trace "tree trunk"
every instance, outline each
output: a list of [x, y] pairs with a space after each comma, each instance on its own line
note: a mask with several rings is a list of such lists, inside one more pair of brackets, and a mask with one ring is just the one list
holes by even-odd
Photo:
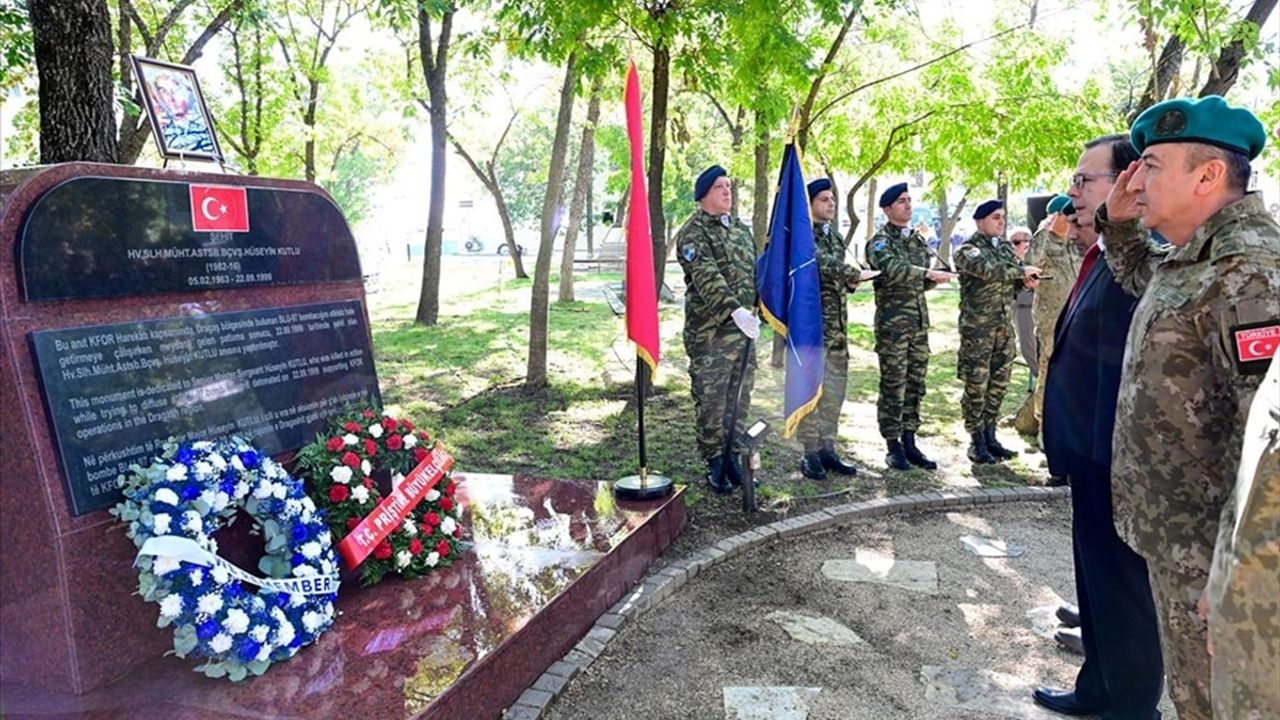
[[[314, 183], [316, 179], [316, 118], [318, 106], [319, 82], [313, 78], [308, 83], [307, 105], [303, 114], [304, 134], [305, 138], [304, 147], [304, 179], [310, 183]], [[435, 118], [433, 113], [432, 118], [433, 140], [433, 152], [437, 149], [434, 141], [435, 131]], [[443, 144], [439, 149], [443, 150]]]
[[[1199, 97], [1205, 97], [1209, 95], [1225, 95], [1235, 83], [1238, 78], [1240, 68], [1244, 62], [1246, 50], [1242, 39], [1237, 39], [1222, 49], [1218, 57], [1211, 67], [1208, 79], [1199, 92]], [[1275, 8], [1278, 0], [1255, 0], [1246, 16], [1245, 20], [1261, 28]]]
[[798, 117], [798, 126], [797, 145], [802, 153], [807, 147], [812, 112], [814, 104], [818, 96], [823, 82], [828, 73], [834, 68], [834, 60], [844, 42], [850, 28], [862, 8], [862, 0], [858, 0], [852, 6], [836, 36], [833, 40], [816, 75], [812, 81], [806, 99], [800, 109]]
[[118, 159], [112, 74], [112, 44], [108, 9], [104, 0], [32, 0], [28, 6], [38, 78], [40, 162], [44, 164], [77, 161], [116, 163]]
[[953, 247], [950, 238], [966, 204], [969, 191], [967, 187], [962, 196], [953, 209], [947, 211], [947, 201], [945, 191], [943, 192], [941, 205], [942, 215], [942, 220], [940, 232], [945, 240], [945, 251], [943, 255], [949, 266], [953, 266]]
[[590, 97], [586, 122], [583, 128], [573, 195], [570, 205], [570, 214], [562, 253], [558, 299], [561, 303], [574, 301], [573, 281], [574, 261], [577, 236], [583, 216], [586, 203], [587, 192], [592, 180], [591, 173], [594, 156], [594, 131], [599, 118], [601, 84], [597, 81], [593, 86]]
[[1008, 229], [1009, 225], [1008, 220], [1010, 213], [1010, 209], [1008, 203], [1008, 193], [1009, 189], [1008, 182], [1005, 178], [1004, 173], [1000, 172], [997, 188], [997, 198], [1002, 204], [1005, 211], [1006, 219], [1004, 237], [1008, 237]]
[[670, 52], [665, 40], [660, 37], [654, 49], [651, 126], [648, 165], [648, 194], [655, 275], [655, 287], [660, 293], [664, 283], [666, 248], [666, 222], [663, 199], [663, 181], [665, 157], [668, 95], [669, 89]]
[[594, 229], [596, 222], [594, 202], [593, 182], [588, 182], [586, 192], [586, 216], [587, 220], [585, 232], [587, 247], [587, 254], [588, 258], [594, 258]]
[[1137, 106], [1130, 114], [1129, 119], [1130, 123], [1147, 108], [1164, 99], [1172, 83], [1180, 70], [1186, 46], [1179, 37], [1175, 35], [1169, 37], [1153, 67], [1146, 87]]
[[540, 243], [536, 261], [531, 304], [529, 350], [525, 384], [528, 388], [544, 388], [547, 384], [547, 355], [549, 296], [549, 277], [552, 251], [559, 224], [567, 151], [569, 128], [571, 123], [576, 79], [576, 52], [568, 57], [563, 81], [548, 173], [546, 193], [542, 210]]
[[[458, 140], [451, 135], [449, 138], [458, 154], [462, 157], [494, 199], [496, 208], [504, 231], [504, 241], [514, 265], [516, 278], [527, 279], [528, 276], [523, 266], [523, 260], [515, 240], [513, 226], [502, 189], [497, 177], [496, 162], [506, 135], [505, 131], [502, 137], [495, 146], [492, 157], [483, 169]], [[516, 117], [513, 115], [507, 129], [515, 122]]]
[[761, 253], [767, 240], [769, 203], [769, 184], [770, 134], [762, 111], [756, 111], [756, 142], [754, 152], [754, 181], [752, 226], [757, 252]]
[[430, 16], [424, 3], [418, 7], [419, 50], [430, 101], [431, 142], [432, 146], [430, 195], [427, 227], [424, 246], [423, 276], [415, 322], [422, 325], [432, 326], [438, 323], [443, 221], [447, 158], [445, 145], [447, 141], [447, 100], [445, 83], [452, 25], [455, 9], [453, 5], [449, 5], [442, 16], [439, 36], [433, 48]]
[[875, 235], [875, 215], [877, 204], [877, 179], [873, 177], [869, 181], [867, 187], [867, 221], [864, 240], [869, 240]]

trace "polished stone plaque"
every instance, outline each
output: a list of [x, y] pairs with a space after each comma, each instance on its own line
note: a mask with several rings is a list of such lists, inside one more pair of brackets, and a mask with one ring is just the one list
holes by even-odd
[[327, 419], [349, 406], [380, 401], [364, 312], [358, 300], [222, 313], [200, 314], [158, 320], [38, 331], [30, 335], [66, 481], [72, 514], [79, 515], [113, 505], [120, 497], [115, 478], [133, 463], [144, 463], [159, 452], [166, 438], [207, 439], [238, 434], [269, 454], [300, 448], [324, 427]]

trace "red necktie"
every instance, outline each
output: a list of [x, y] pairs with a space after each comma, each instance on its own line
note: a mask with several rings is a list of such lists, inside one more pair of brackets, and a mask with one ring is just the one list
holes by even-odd
[[1081, 288], [1092, 267], [1097, 260], [1100, 253], [1100, 248], [1096, 243], [1087, 250], [1082, 262], [1081, 268], [1072, 289], [1068, 304], [1073, 305], [1076, 300], [1077, 295]]

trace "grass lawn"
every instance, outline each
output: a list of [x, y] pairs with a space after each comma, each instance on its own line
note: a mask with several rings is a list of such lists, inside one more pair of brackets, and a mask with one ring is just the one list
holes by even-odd
[[[429, 328], [413, 325], [418, 279], [408, 271], [369, 296], [375, 357], [385, 404], [398, 407], [442, 439], [463, 470], [608, 480], [635, 473], [637, 460], [634, 396], [634, 352], [626, 339], [623, 320], [615, 316], [604, 299], [603, 286], [622, 281], [618, 273], [585, 273], [575, 276], [577, 302], [555, 303], [558, 278], [553, 274], [549, 348], [549, 389], [532, 393], [522, 386], [526, 360], [530, 282], [502, 278], [491, 266], [451, 268], [447, 257], [444, 271], [452, 289], [443, 294], [440, 325]], [[857, 477], [813, 482], [799, 474], [800, 443], [771, 434], [762, 450], [759, 497], [764, 512], [745, 519], [738, 496], [720, 497], [706, 492], [692, 428], [693, 413], [686, 359], [680, 338], [683, 318], [680, 304], [661, 306], [662, 358], [646, 411], [649, 467], [687, 485], [692, 534], [716, 537], [761, 522], [771, 522], [780, 513], [809, 510], [826, 504], [947, 487], [1006, 486], [1044, 482], [1043, 456], [1027, 446], [1011, 428], [1000, 431], [1006, 445], [1024, 452], [1012, 461], [994, 466], [973, 466], [965, 456], [968, 441], [960, 416], [961, 383], [956, 379], [958, 293], [950, 288], [930, 293], [932, 355], [919, 444], [942, 466], [937, 472], [885, 470], [884, 447], [876, 426], [877, 367], [871, 323], [874, 305], [869, 287], [850, 296], [850, 375], [837, 445], [860, 465]], [[780, 430], [783, 372], [769, 367], [770, 334], [767, 328], [757, 345], [758, 368], [752, 412]], [[1003, 409], [1011, 415], [1025, 398], [1029, 371], [1019, 362]], [[683, 295], [680, 277], [667, 278], [679, 298]]]

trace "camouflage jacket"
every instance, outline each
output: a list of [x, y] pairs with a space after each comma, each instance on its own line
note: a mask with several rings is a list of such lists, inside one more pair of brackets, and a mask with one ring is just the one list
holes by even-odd
[[697, 209], [676, 234], [674, 241], [678, 259], [683, 269], [686, 286], [686, 312], [684, 333], [687, 341], [711, 338], [720, 329], [734, 328], [731, 313], [738, 307], [754, 309], [756, 302], [755, 269], [755, 247], [750, 230], [743, 223], [726, 215], [717, 217]]
[[920, 328], [930, 327], [925, 292], [936, 285], [925, 277], [929, 267], [929, 250], [926, 240], [916, 231], [886, 222], [867, 244], [866, 257], [871, 268], [881, 272], [873, 281], [876, 305], [876, 324], [903, 315], [918, 318]]
[[860, 269], [845, 262], [847, 242], [830, 223], [814, 223], [813, 229], [818, 267], [820, 275], [824, 339], [827, 344], [839, 343], [845, 340], [847, 324], [847, 294], [860, 279]]
[[1219, 210], [1180, 247], [1157, 247], [1135, 222], [1110, 223], [1104, 206], [1097, 212], [1097, 225], [1107, 240], [1107, 262], [1124, 290], [1139, 296], [1127, 341], [1113, 445], [1113, 500], [1117, 530], [1128, 543], [1149, 559], [1158, 558], [1186, 574], [1207, 575], [1223, 506], [1235, 480], [1246, 416], [1266, 363], [1262, 361], [1247, 362], [1249, 329], [1274, 327], [1280, 317], [1280, 227], [1267, 211], [1259, 194], [1253, 193]]
[[1013, 252], [1012, 245], [1003, 239], [977, 232], [956, 249], [954, 260], [956, 270], [960, 275], [960, 324], [962, 328], [995, 325], [1011, 325], [1014, 295], [1023, 287], [1023, 265]]
[[1033, 309], [1038, 335], [1052, 334], [1057, 319], [1068, 299], [1077, 277], [1082, 263], [1082, 254], [1072, 242], [1054, 233], [1047, 227], [1035, 233], [1023, 264], [1041, 268], [1044, 276], [1035, 290]]
[[[1222, 659], [1229, 663], [1233, 674], [1250, 675], [1266, 684], [1272, 683], [1280, 671], [1278, 654], [1280, 624], [1276, 620], [1280, 610], [1280, 483], [1275, 481], [1280, 477], [1280, 361], [1273, 360], [1249, 410], [1236, 483], [1222, 514], [1208, 587], [1209, 621], [1215, 635], [1215, 663]], [[1245, 651], [1246, 657], [1222, 657], [1227, 644]], [[1227, 642], [1218, 632], [1227, 633]]]

